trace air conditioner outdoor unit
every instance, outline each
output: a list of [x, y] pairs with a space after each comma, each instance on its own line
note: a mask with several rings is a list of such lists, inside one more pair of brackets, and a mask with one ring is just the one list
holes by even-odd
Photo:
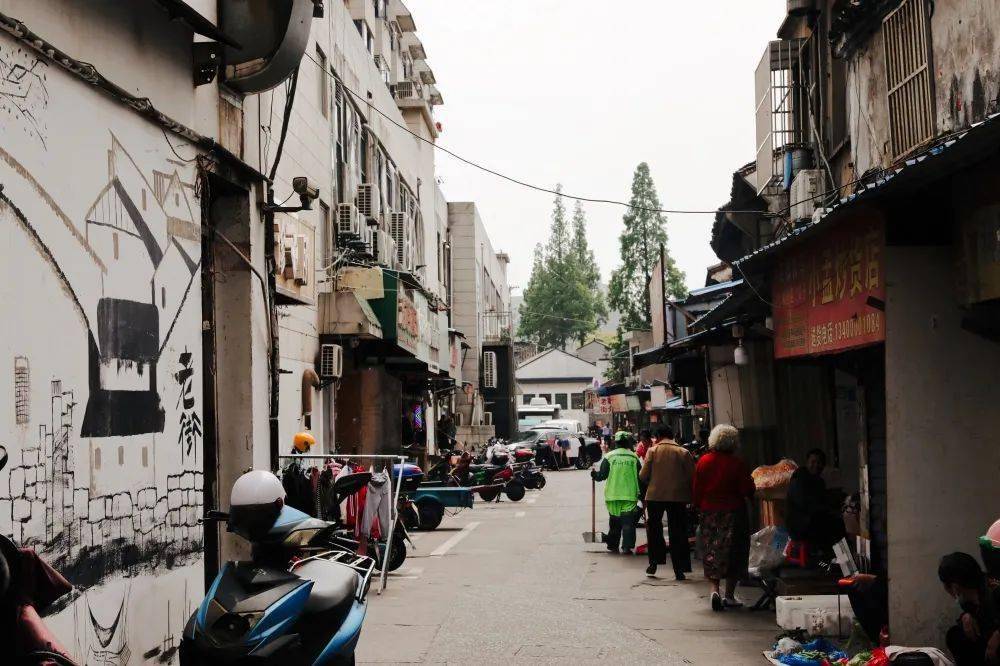
[[296, 264], [295, 276], [294, 277], [297, 284], [302, 285], [308, 284], [308, 279], [310, 268], [309, 256], [310, 248], [306, 236], [301, 234], [294, 237], [295, 244]]
[[401, 265], [406, 264], [405, 255], [408, 233], [407, 218], [405, 213], [401, 212], [392, 212], [390, 215], [390, 234], [396, 245], [397, 253], [396, 260]]
[[381, 263], [387, 251], [386, 244], [386, 234], [380, 230], [375, 230], [374, 232], [373, 255], [376, 260]]
[[297, 249], [294, 240], [294, 236], [287, 235], [283, 237], [283, 262], [282, 277], [286, 280], [292, 280], [297, 278], [296, 270], [298, 265]]
[[367, 183], [359, 186], [358, 193], [358, 208], [362, 216], [378, 220], [381, 216], [381, 200], [378, 185], [373, 183]]
[[398, 253], [396, 241], [391, 236], [387, 236], [387, 249], [383, 263], [386, 266], [391, 267], [396, 265]]
[[320, 348], [319, 373], [321, 379], [336, 379], [342, 377], [343, 365], [343, 350], [341, 346], [336, 344], [322, 344]]
[[821, 205], [820, 196], [823, 185], [822, 171], [816, 169], [802, 169], [795, 176], [790, 189], [790, 219], [793, 224], [802, 220], [811, 219], [816, 208]]
[[377, 252], [376, 245], [376, 236], [379, 232], [374, 227], [366, 226], [363, 233], [365, 247], [363, 251], [370, 256], [375, 257]]
[[496, 352], [483, 352], [483, 383], [485, 388], [493, 389], [497, 388], [497, 359]]
[[362, 225], [358, 210], [353, 203], [340, 203], [338, 207], [337, 230], [339, 235], [343, 237], [353, 237], [360, 236], [362, 231]]

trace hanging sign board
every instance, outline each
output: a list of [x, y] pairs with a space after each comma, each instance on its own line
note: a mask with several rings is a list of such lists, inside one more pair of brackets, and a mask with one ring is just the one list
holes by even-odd
[[881, 219], [863, 214], [857, 219], [838, 224], [824, 234], [797, 248], [778, 261], [773, 278], [772, 295], [775, 327], [774, 354], [777, 359], [831, 353], [885, 341], [884, 226]]

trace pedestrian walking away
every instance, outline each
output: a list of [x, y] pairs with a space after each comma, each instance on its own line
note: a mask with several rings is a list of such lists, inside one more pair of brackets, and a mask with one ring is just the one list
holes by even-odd
[[636, 448], [636, 453], [641, 462], [645, 460], [647, 452], [654, 444], [654, 443], [650, 430], [642, 430], [639, 435], [639, 442]]
[[[699, 547], [702, 553], [705, 576], [712, 584], [711, 606], [716, 612], [728, 607], [738, 607], [743, 604], [735, 597], [736, 586], [747, 574], [750, 540], [747, 501], [756, 491], [748, 466], [737, 454], [739, 446], [739, 433], [733, 426], [719, 424], [711, 431], [708, 444], [709, 451], [697, 462], [692, 490], [694, 504], [700, 513]], [[725, 597], [720, 596], [720, 583], [725, 578]]]
[[600, 469], [591, 471], [591, 477], [597, 481], [607, 481], [605, 488], [605, 500], [609, 516], [609, 530], [607, 536], [607, 548], [609, 552], [615, 553], [619, 552], [619, 544], [622, 553], [631, 554], [635, 544], [635, 531], [639, 494], [639, 459], [631, 449], [633, 441], [628, 433], [620, 432], [615, 435], [614, 449], [602, 458]]
[[640, 480], [648, 485], [645, 495], [648, 566], [646, 574], [654, 577], [658, 566], [666, 563], [667, 546], [663, 532], [663, 518], [665, 514], [668, 522], [669, 549], [674, 575], [677, 580], [685, 580], [685, 573], [692, 571], [688, 535], [687, 505], [692, 501], [692, 487], [695, 464], [693, 456], [674, 441], [672, 428], [664, 427], [657, 432], [658, 439], [648, 452], [640, 473]]

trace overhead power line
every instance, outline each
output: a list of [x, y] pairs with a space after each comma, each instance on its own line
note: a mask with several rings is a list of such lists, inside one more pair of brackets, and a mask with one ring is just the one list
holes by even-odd
[[[366, 98], [350, 88], [335, 72], [327, 70], [306, 51], [305, 56], [337, 82], [354, 98], [381, 116], [391, 124], [417, 139], [469, 166], [519, 186], [536, 191], [568, 199], [591, 203], [615, 205], [639, 211], [666, 214], [707, 214], [714, 215], [718, 213], [718, 209], [704, 210], [651, 208], [633, 205], [619, 200], [591, 197], [572, 194], [527, 182], [478, 163], [414, 132], [405, 125], [397, 121]], [[724, 212], [761, 214], [760, 210], [731, 210]]]
[[[591, 203], [608, 204], [645, 212], [668, 214], [749, 214], [767, 217], [778, 217], [782, 216], [798, 205], [817, 200], [825, 201], [828, 196], [839, 193], [845, 188], [867, 181], [873, 177], [869, 172], [850, 181], [789, 204], [774, 212], [751, 209], [747, 210], [735, 209], [727, 210], [669, 209], [640, 207], [618, 200], [574, 195], [524, 181], [482, 165], [414, 132], [377, 107], [370, 100], [353, 90], [331, 69], [326, 69], [306, 51], [305, 56], [353, 97], [377, 113], [394, 126], [417, 139], [467, 165], [522, 187], [564, 198]], [[911, 155], [906, 159], [912, 159], [927, 153], [935, 148], [943, 141], [961, 133], [966, 130], [958, 130], [945, 135], [923, 149]], [[891, 170], [904, 160], [898, 160], [888, 168], [879, 171]]]

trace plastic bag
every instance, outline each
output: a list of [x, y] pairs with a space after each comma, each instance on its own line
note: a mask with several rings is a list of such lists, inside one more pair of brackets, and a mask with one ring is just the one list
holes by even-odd
[[828, 639], [820, 638], [802, 645], [802, 652], [779, 657], [778, 661], [787, 666], [817, 666], [827, 663], [831, 664], [846, 661], [847, 655]]
[[774, 465], [766, 465], [758, 467], [751, 474], [757, 489], [776, 488], [781, 488], [785, 487], [789, 484], [792, 474], [798, 469], [798, 465], [793, 461], [789, 459], [783, 459]]
[[749, 567], [761, 570], [775, 569], [785, 562], [784, 551], [789, 539], [788, 531], [783, 527], [777, 526], [768, 526], [752, 535], [749, 556]]
[[865, 666], [890, 666], [890, 661], [883, 648], [880, 647], [873, 651], [871, 657]]

